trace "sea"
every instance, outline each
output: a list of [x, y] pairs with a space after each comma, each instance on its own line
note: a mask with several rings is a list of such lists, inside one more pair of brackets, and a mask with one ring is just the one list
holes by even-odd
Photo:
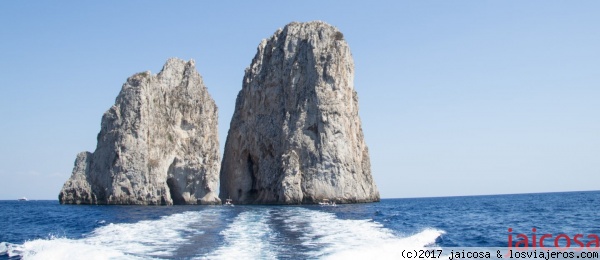
[[403, 249], [435, 248], [443, 249], [465, 247], [506, 247], [509, 236], [517, 237], [521, 233], [531, 238], [533, 227], [538, 234], [566, 234], [572, 237], [576, 234], [600, 234], [600, 191], [572, 192], [428, 198], [382, 199], [379, 203], [351, 204], [332, 206], [307, 205], [297, 206], [270, 206], [248, 205], [222, 206], [121, 206], [61, 205], [56, 201], [0, 201], [0, 259], [258, 259], [399, 259]]

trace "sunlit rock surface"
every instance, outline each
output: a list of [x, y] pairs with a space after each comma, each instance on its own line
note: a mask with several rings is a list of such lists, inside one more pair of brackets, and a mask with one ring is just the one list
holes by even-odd
[[217, 126], [217, 107], [204, 85], [193, 60], [187, 62], [174, 58], [167, 61], [160, 73], [153, 75], [148, 72], [139, 73], [128, 78], [117, 98], [115, 103], [103, 116], [96, 149], [93, 153], [83, 152], [77, 156], [72, 175], [65, 183], [59, 195], [59, 202], [65, 204], [125, 204], [148, 205], [193, 204], [216, 204], [220, 202], [216, 192], [220, 165]]
[[318, 21], [305, 23], [291, 23], [279, 30], [270, 38], [261, 42], [256, 55], [245, 73], [242, 89], [238, 95], [226, 143], [221, 170], [220, 199], [231, 198], [235, 203], [248, 204], [285, 204], [316, 203], [327, 199], [342, 203], [368, 202], [379, 201], [379, 192], [372, 178], [369, 154], [364, 138], [358, 111], [358, 97], [353, 85], [354, 69], [352, 55], [342, 33], [336, 27]]

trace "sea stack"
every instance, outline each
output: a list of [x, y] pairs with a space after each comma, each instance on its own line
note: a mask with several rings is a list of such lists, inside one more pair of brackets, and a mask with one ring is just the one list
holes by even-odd
[[59, 195], [59, 201], [63, 204], [122, 204], [145, 205], [200, 204], [220, 204], [216, 191], [218, 185], [219, 161], [219, 149], [217, 129], [217, 107], [207, 90], [193, 60], [187, 62], [173, 58], [167, 61], [160, 73], [154, 75], [149, 72], [138, 73], [128, 78], [117, 97], [114, 105], [103, 115], [96, 149], [93, 153], [83, 152], [77, 155], [72, 175], [65, 183]]
[[268, 39], [261, 42], [250, 66], [246, 69], [242, 88], [237, 97], [234, 113], [227, 138], [220, 174], [220, 199], [230, 199], [239, 204], [314, 204], [326, 199], [340, 203], [374, 202], [379, 200], [379, 192], [372, 178], [369, 154], [364, 138], [358, 113], [358, 97], [353, 85], [354, 65], [350, 50], [344, 36], [337, 28], [320, 21], [303, 23], [294, 22], [277, 31]]

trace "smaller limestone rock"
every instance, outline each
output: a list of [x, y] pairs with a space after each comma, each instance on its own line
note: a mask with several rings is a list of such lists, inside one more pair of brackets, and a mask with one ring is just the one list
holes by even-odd
[[59, 202], [65, 204], [125, 204], [148, 205], [197, 204], [219, 204], [220, 200], [216, 193], [220, 165], [217, 126], [217, 107], [204, 85], [193, 60], [187, 62], [177, 59], [169, 59], [159, 74], [153, 75], [149, 72], [138, 73], [127, 79], [113, 106], [103, 115], [97, 146], [94, 153], [86, 152], [80, 153], [77, 157], [72, 175], [65, 183], [59, 195]]

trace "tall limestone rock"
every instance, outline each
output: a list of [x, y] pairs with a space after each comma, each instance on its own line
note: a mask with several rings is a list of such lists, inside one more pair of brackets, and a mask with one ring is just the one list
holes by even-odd
[[292, 23], [277, 31], [270, 39], [262, 41], [250, 66], [246, 69], [242, 89], [238, 94], [234, 113], [227, 138], [221, 171], [220, 199], [230, 198], [237, 204], [283, 204], [316, 203], [324, 199], [332, 199], [340, 203], [368, 202], [379, 201], [379, 193], [371, 175], [369, 154], [364, 139], [358, 112], [358, 98], [353, 86], [354, 68], [351, 52], [342, 34], [334, 27], [318, 21], [305, 23]]
[[138, 73], [129, 78], [116, 99], [115, 104], [103, 116], [97, 146], [94, 153], [82, 152], [77, 157], [72, 175], [64, 185], [59, 195], [59, 202], [65, 204], [127, 204], [150, 205], [193, 204], [212, 204], [221, 203], [215, 192], [218, 186], [219, 158], [219, 150], [217, 128], [217, 107], [204, 85], [193, 60], [187, 62], [177, 59], [169, 59], [159, 74], [153, 75], [148, 72]]

